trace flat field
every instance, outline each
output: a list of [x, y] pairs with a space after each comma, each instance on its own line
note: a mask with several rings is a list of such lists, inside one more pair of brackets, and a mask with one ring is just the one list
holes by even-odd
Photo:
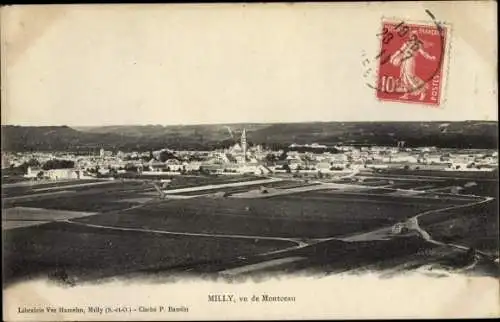
[[80, 280], [89, 280], [120, 275], [143, 270], [154, 270], [183, 271], [194, 265], [210, 263], [216, 264], [220, 261], [253, 254], [267, 252], [292, 246], [291, 242], [246, 239], [242, 240], [205, 237], [173, 236], [143, 232], [99, 229], [60, 222], [54, 222], [44, 225], [10, 230], [4, 236], [4, 282], [10, 284], [19, 280], [49, 275], [60, 272]]
[[[3, 235], [5, 267], [4, 281], [8, 283], [31, 277], [59, 274], [83, 281], [144, 272], [179, 272], [222, 271], [228, 268], [278, 257], [292, 256], [306, 259], [289, 265], [285, 270], [315, 267], [321, 271], [343, 271], [373, 265], [380, 261], [401, 263], [403, 259], [435, 246], [417, 237], [353, 242], [332, 240], [298, 249], [293, 249], [301, 242], [324, 238], [340, 238], [387, 227], [426, 211], [471, 203], [478, 198], [440, 193], [394, 194], [398, 189], [377, 187], [383, 179], [376, 178], [368, 181], [377, 185], [359, 189], [327, 189], [263, 198], [247, 199], [228, 197], [201, 196], [188, 199], [160, 199], [154, 195], [154, 188], [148, 183], [121, 180], [94, 186], [69, 187], [66, 183], [59, 187], [65, 194], [57, 194], [58, 189], [46, 191], [37, 196], [31, 190], [14, 195], [22, 197], [4, 200], [4, 207], [45, 208], [42, 224], [6, 230]], [[498, 227], [496, 201], [481, 207], [465, 207], [421, 217], [421, 225], [436, 239], [467, 244], [489, 252], [495, 247], [494, 237], [499, 235], [492, 230]], [[235, 177], [201, 177], [179, 177], [174, 187], [179, 188], [236, 181]], [[495, 194], [495, 187], [476, 179], [477, 186], [470, 186], [468, 190], [486, 194]], [[300, 182], [287, 180], [263, 185], [281, 189], [304, 185]], [[231, 192], [258, 189], [255, 185], [202, 191], [195, 194], [223, 191]], [[50, 210], [62, 210], [97, 213], [80, 217], [62, 218], [59, 212]], [[431, 184], [424, 179], [414, 178], [409, 181], [414, 189]], [[456, 179], [439, 179], [438, 188], [454, 183]], [[471, 181], [468, 177], [459, 183]], [[273, 254], [280, 250], [286, 252]]]
[[105, 215], [99, 215], [78, 219], [78, 221], [98, 225], [194, 233], [231, 234], [294, 238], [321, 238], [344, 235], [383, 227], [408, 218], [426, 210], [443, 208], [458, 201], [443, 199], [415, 198], [401, 197], [397, 198], [371, 195], [346, 195], [316, 191], [312, 192], [260, 199], [216, 198], [203, 197], [183, 200], [167, 200], [162, 202], [149, 204], [139, 208]]

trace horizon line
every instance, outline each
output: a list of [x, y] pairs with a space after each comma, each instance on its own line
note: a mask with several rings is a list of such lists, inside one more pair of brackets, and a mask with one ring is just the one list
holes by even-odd
[[215, 125], [223, 125], [246, 124], [252, 125], [255, 124], [267, 124], [271, 125], [278, 124], [304, 124], [308, 123], [312, 124], [317, 123], [435, 123], [442, 122], [451, 123], [474, 122], [499, 122], [496, 120], [466, 119], [468, 120], [453, 120], [455, 121], [447, 120], [400, 120], [396, 121], [392, 120], [383, 120], [371, 121], [367, 120], [361, 121], [360, 120], [354, 121], [297, 121], [275, 122], [271, 121], [267, 122], [225, 122], [217, 123], [219, 122], [207, 123], [172, 123], [168, 124], [152, 123], [130, 123], [126, 124], [122, 123], [94, 125], [80, 125], [58, 124], [43, 125], [21, 124], [1, 124], [1, 126], [36, 127], [68, 127], [72, 128], [99, 127], [122, 126], [160, 126], [164, 127], [173, 126], [192, 126]]

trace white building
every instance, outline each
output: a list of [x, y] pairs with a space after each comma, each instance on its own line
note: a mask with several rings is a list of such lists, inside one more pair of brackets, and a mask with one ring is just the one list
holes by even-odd
[[11, 163], [10, 158], [4, 153], [2, 153], [2, 157], [1, 162], [2, 169], [4, 169], [10, 167]]
[[49, 169], [51, 170], [32, 169], [31, 167], [27, 167], [27, 173], [23, 176], [29, 178], [36, 178], [41, 173], [42, 178], [47, 178], [51, 180], [60, 180], [75, 179], [79, 179], [83, 178], [83, 174], [80, 170], [74, 169]]

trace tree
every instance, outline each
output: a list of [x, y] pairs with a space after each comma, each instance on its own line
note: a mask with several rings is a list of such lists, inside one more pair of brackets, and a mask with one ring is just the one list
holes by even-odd
[[37, 174], [37, 179], [42, 179], [44, 176], [44, 172], [43, 171], [39, 171]]
[[[28, 167], [35, 168], [41, 167], [40, 166], [40, 162], [36, 159], [33, 158], [29, 160], [17, 167], [17, 170], [21, 172], [19, 173], [26, 173]], [[11, 165], [10, 168], [13, 169], [14, 169], [14, 165]]]
[[40, 166], [40, 162], [36, 159], [35, 158], [31, 158], [27, 163], [26, 161], [27, 166], [34, 167], [38, 167]]
[[138, 171], [138, 167], [131, 163], [129, 163], [125, 165], [125, 170], [128, 172], [136, 172]]
[[288, 156], [286, 151], [283, 151], [281, 155], [280, 155], [278, 159], [281, 161], [286, 160]]
[[197, 155], [189, 155], [188, 160], [189, 162], [196, 161], [203, 161], [203, 159]]
[[69, 160], [51, 159], [53, 160], [48, 160], [42, 167], [43, 170], [60, 169], [69, 169], [74, 168], [74, 161]]
[[267, 162], [274, 163], [278, 158], [272, 153], [270, 153], [266, 155], [265, 159]]
[[309, 154], [305, 154], [303, 157], [303, 160], [307, 162], [312, 161], [312, 159], [310, 155]]
[[170, 159], [177, 159], [177, 158], [174, 153], [173, 153], [169, 151], [165, 150], [160, 152], [159, 159], [161, 162], [165, 162]]

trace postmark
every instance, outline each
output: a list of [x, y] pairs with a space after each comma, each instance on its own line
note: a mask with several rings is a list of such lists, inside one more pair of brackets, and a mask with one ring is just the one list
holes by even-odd
[[432, 15], [428, 13], [434, 20], [429, 22], [412, 22], [394, 19], [383, 19], [381, 31], [376, 34], [380, 42], [380, 51], [370, 59], [364, 54], [363, 66], [365, 66], [365, 79], [372, 75], [372, 80], [367, 82], [367, 85], [375, 90], [377, 98], [381, 101], [392, 101], [412, 103], [418, 103], [431, 106], [439, 106], [442, 101], [444, 82], [444, 65], [446, 57], [447, 45], [449, 34], [449, 27], [437, 22]]

